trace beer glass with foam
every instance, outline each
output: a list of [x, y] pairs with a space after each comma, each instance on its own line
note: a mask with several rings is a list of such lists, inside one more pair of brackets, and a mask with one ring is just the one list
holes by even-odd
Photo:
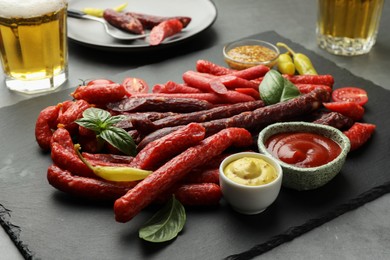
[[1, 61], [4, 73], [6, 86], [12, 90], [29, 94], [51, 91], [62, 85], [67, 79], [68, 56], [67, 37], [67, 26], [66, 22], [67, 10], [67, 0], [0, 0], [0, 47]]
[[318, 0], [318, 15], [316, 32], [318, 45], [329, 52], [338, 55], [350, 56], [364, 54], [369, 52], [375, 43], [382, 11], [384, 0]]

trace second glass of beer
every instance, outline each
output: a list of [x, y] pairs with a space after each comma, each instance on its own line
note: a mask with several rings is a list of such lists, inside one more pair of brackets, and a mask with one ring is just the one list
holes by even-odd
[[67, 18], [67, 0], [0, 0], [0, 46], [1, 60], [5, 77], [5, 82], [7, 87], [12, 90], [29, 94], [39, 93], [52, 91], [60, 86], [67, 80], [68, 66], [67, 27], [66, 16]]
[[318, 16], [316, 33], [318, 45], [329, 52], [338, 55], [351, 56], [364, 54], [369, 52], [375, 43], [382, 11], [384, 0], [318, 0]]

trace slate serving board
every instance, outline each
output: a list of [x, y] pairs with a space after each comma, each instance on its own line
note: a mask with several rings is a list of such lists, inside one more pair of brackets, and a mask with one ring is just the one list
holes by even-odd
[[[390, 97], [390, 92], [337, 66], [333, 63], [273, 32], [267, 32], [250, 36], [272, 42], [283, 41], [299, 52], [307, 54], [312, 60], [320, 74], [332, 74], [335, 78], [335, 88], [343, 86], [360, 86], [368, 92], [369, 102], [366, 106], [364, 121], [376, 124], [377, 129], [373, 137], [365, 147], [349, 155], [346, 163], [340, 174], [327, 185], [317, 190], [300, 192], [283, 188], [276, 202], [262, 214], [251, 216], [241, 215], [235, 212], [223, 201], [214, 209], [187, 209], [187, 221], [183, 232], [173, 241], [161, 244], [151, 244], [138, 239], [138, 228], [155, 212], [156, 208], [148, 208], [131, 221], [125, 224], [115, 223], [112, 205], [80, 200], [55, 190], [46, 181], [46, 171], [51, 162], [50, 156], [40, 151], [35, 141], [34, 126], [37, 115], [45, 107], [69, 99], [69, 93], [73, 90], [66, 90], [26, 101], [0, 109], [1, 126], [0, 137], [2, 148], [0, 152], [0, 223], [9, 234], [25, 258], [58, 259], [219, 259], [225, 258], [246, 259], [258, 255], [298, 236], [344, 213], [378, 197], [390, 191], [390, 162], [388, 158], [390, 135], [386, 129], [390, 129], [390, 108], [387, 104]], [[141, 77], [151, 85], [172, 80], [181, 82], [181, 74], [187, 70], [194, 69], [196, 60], [207, 59], [223, 65], [222, 46], [216, 46], [211, 48], [115, 75], [111, 78], [120, 82], [126, 76]]]

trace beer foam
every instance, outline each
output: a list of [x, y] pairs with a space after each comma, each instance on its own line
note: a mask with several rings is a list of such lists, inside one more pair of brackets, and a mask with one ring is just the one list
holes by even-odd
[[34, 17], [53, 12], [58, 10], [62, 8], [67, 2], [67, 0], [0, 0], [0, 16], [9, 18], [10, 17], [21, 17], [25, 18]]

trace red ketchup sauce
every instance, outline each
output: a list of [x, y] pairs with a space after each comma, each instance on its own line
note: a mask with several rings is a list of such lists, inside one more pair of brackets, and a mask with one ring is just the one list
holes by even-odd
[[331, 139], [315, 133], [297, 132], [289, 132], [287, 133], [281, 133], [271, 136], [265, 143], [267, 150], [282, 161], [292, 165], [305, 168], [321, 166], [335, 159], [341, 152], [341, 147]]

